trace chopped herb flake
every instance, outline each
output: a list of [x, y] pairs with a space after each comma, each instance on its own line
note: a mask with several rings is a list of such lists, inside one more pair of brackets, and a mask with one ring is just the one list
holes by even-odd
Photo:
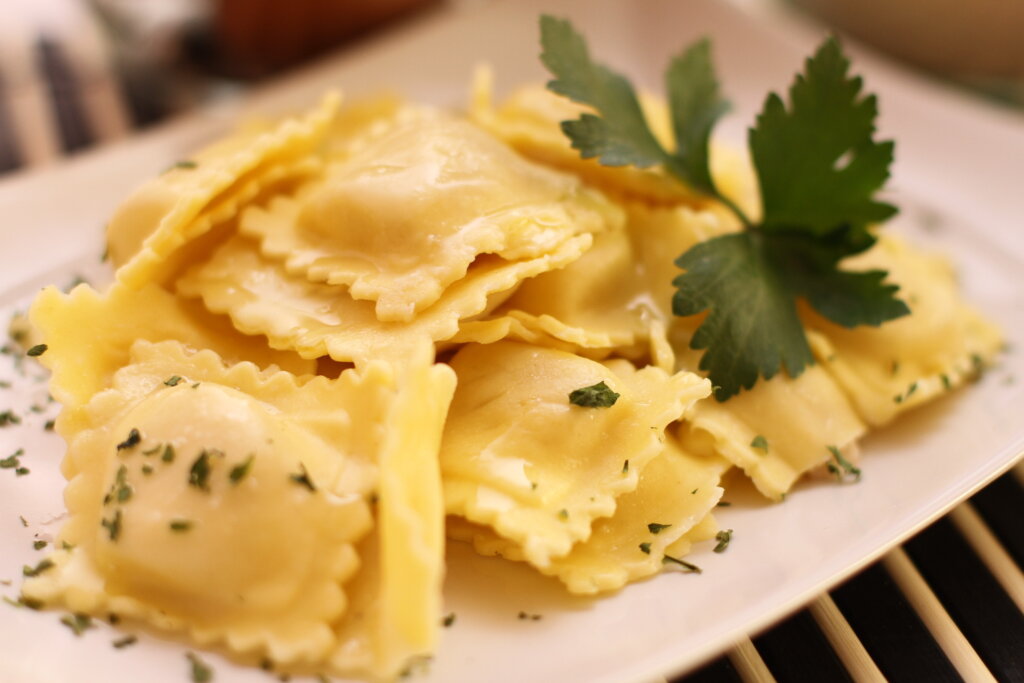
[[30, 470], [26, 467], [17, 467], [15, 471], [16, 476], [24, 476], [30, 473]]
[[292, 481], [309, 489], [310, 492], [316, 492], [316, 488], [310, 478], [304, 464], [300, 462], [299, 464], [300, 468], [300, 472], [296, 474], [291, 474], [290, 478]]
[[141, 434], [137, 428], [132, 428], [129, 432], [127, 438], [116, 446], [116, 450], [120, 451], [123, 450], [128, 450], [133, 448], [141, 442]]
[[193, 525], [193, 521], [182, 519], [174, 519], [169, 523], [169, 527], [172, 531], [179, 532], [184, 532], [190, 530]]
[[48, 419], [44, 424], [44, 431], [52, 431], [54, 428], [55, 424], [55, 420], [53, 419]]
[[33, 542], [33, 548], [36, 550], [40, 550], [46, 547], [48, 543], [44, 540], [37, 540]]
[[195, 683], [207, 683], [213, 679], [213, 672], [195, 653], [189, 652], [185, 654], [191, 665], [191, 680]]
[[571, 404], [583, 407], [612, 407], [615, 403], [621, 394], [615, 392], [603, 381], [596, 384], [574, 390], [569, 395], [569, 401]]
[[728, 507], [732, 505], [732, 503], [727, 501], [719, 501], [716, 505], [716, 507]]
[[623, 461], [622, 472], [623, 474], [627, 474], [629, 470], [629, 459], [627, 459]]
[[447, 628], [453, 625], [456, 619], [455, 613], [450, 613], [443, 618], [442, 625]]
[[60, 622], [72, 630], [75, 636], [81, 636], [87, 630], [93, 627], [92, 618], [87, 615], [78, 613], [64, 615], [61, 619]]
[[564, 521], [569, 519], [569, 513], [567, 509], [563, 508], [563, 509], [559, 510], [558, 515], [559, 518]]
[[215, 449], [203, 449], [190, 468], [188, 483], [203, 491], [209, 491], [209, 478], [211, 471], [211, 455], [216, 455], [221, 453]]
[[113, 648], [120, 649], [134, 644], [138, 641], [137, 636], [133, 635], [129, 635], [124, 637], [117, 640], [112, 641]]
[[750, 448], [758, 449], [762, 451], [767, 455], [769, 448], [767, 439], [762, 435], [759, 434], [754, 437], [750, 444]]
[[26, 577], [36, 577], [55, 566], [53, 562], [50, 558], [45, 558], [38, 563], [34, 568], [27, 565], [23, 566], [23, 575]]
[[177, 375], [174, 375], [164, 381], [164, 384], [171, 387], [175, 386], [183, 381], [183, 378]]
[[26, 353], [27, 356], [32, 357], [36, 357], [40, 356], [47, 351], [48, 347], [46, 344], [38, 344], [31, 347]]
[[146, 464], [142, 466], [141, 471], [143, 475], [151, 475], [154, 471], [152, 466]]
[[859, 481], [861, 476], [861, 470], [848, 461], [837, 447], [831, 444], [827, 447], [834, 461], [827, 464], [828, 471], [837, 477], [836, 478], [842, 483], [847, 475], [852, 475], [855, 481]]
[[230, 483], [237, 485], [241, 480], [247, 476], [251, 468], [255, 456], [250, 454], [247, 459], [231, 468], [229, 475]]
[[20, 448], [9, 456], [0, 460], [0, 468], [7, 469], [15, 468], [20, 466], [19, 458], [24, 454], [24, 450]]
[[721, 553], [725, 551], [732, 539], [733, 530], [731, 529], [717, 531], [715, 538], [717, 543], [713, 550], [716, 553]]
[[110, 541], [112, 542], [116, 542], [121, 533], [122, 519], [122, 511], [118, 508], [110, 520], [104, 519], [101, 520], [101, 526], [107, 529]]
[[168, 443], [165, 447], [162, 455], [161, 460], [166, 463], [169, 463], [173, 461], [175, 457], [175, 452], [174, 448], [172, 444]]
[[11, 425], [21, 424], [21, 418], [9, 409], [4, 411], [0, 412], [0, 427]]
[[531, 614], [521, 610], [518, 614], [518, 619], [523, 620], [528, 620], [537, 621], [541, 619], [543, 615], [537, 614]]
[[662, 560], [663, 564], [673, 563], [681, 567], [690, 573], [695, 573], [699, 574], [703, 572], [700, 567], [681, 559], [669, 555], [665, 555]]
[[42, 601], [21, 595], [15, 601], [6, 596], [3, 596], [3, 601], [12, 606], [18, 608], [26, 608], [34, 610], [39, 610], [43, 608], [44, 604]]
[[672, 526], [671, 524], [649, 523], [647, 526], [651, 534], [658, 534], [662, 531]]
[[639, 543], [639, 548], [642, 552], [646, 554], [650, 554], [651, 543], [649, 542]]

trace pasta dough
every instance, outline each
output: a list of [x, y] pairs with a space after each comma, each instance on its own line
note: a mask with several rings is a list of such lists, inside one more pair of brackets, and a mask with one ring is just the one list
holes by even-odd
[[[665, 425], [681, 416], [692, 403], [710, 393], [710, 383], [686, 372], [671, 376], [653, 367], [636, 370], [627, 362], [610, 367], [564, 352], [512, 342], [501, 342], [485, 346], [467, 345], [450, 362], [460, 379], [442, 441], [441, 460], [448, 514], [493, 527], [498, 534], [517, 543], [530, 564], [545, 569], [555, 558], [567, 555], [574, 543], [590, 538], [592, 521], [615, 513], [617, 497], [636, 489], [642, 469], [662, 450]], [[610, 408], [583, 408], [569, 404], [569, 392], [603, 381], [622, 397]]]
[[[45, 601], [59, 600], [73, 611], [95, 613], [104, 609], [143, 619], [167, 629], [187, 629], [199, 643], [224, 642], [240, 652], [261, 651], [280, 662], [321, 661], [335, 642], [329, 624], [345, 611], [346, 600], [341, 586], [359, 567], [353, 545], [371, 529], [371, 517], [364, 493], [341, 485], [352, 481], [343, 475], [350, 449], [335, 436], [346, 428], [323, 423], [323, 404], [334, 405], [331, 421], [345, 422], [345, 405], [370, 399], [362, 378], [312, 379], [304, 383], [281, 371], [261, 374], [251, 363], [225, 368], [211, 351], [190, 355], [172, 342], [137, 347], [136, 362], [115, 373], [112, 387], [95, 395], [87, 405], [88, 425], [69, 437], [68, 459], [75, 462], [66, 497], [70, 516], [60, 536], [72, 549], [55, 553], [58, 567], [24, 586], [25, 594]], [[376, 370], [368, 376], [383, 384], [388, 379]]]
[[270, 211], [250, 210], [242, 220], [242, 232], [259, 238], [264, 254], [284, 261], [289, 273], [301, 273], [313, 281], [347, 285], [352, 298], [374, 301], [376, 316], [383, 321], [408, 321], [440, 299], [446, 287], [465, 276], [470, 265], [480, 254], [494, 254], [510, 261], [541, 258], [578, 234], [598, 232], [617, 219], [620, 212], [599, 194], [584, 188], [576, 179], [532, 164], [468, 122], [438, 114], [424, 115], [381, 136], [330, 170], [322, 183], [316, 183], [293, 200], [279, 200]]

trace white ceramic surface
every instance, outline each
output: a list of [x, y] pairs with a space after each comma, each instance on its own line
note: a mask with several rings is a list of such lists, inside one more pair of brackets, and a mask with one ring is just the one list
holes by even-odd
[[[727, 494], [734, 506], [720, 510], [720, 523], [736, 532], [728, 552], [713, 555], [707, 547], [688, 558], [705, 569], [701, 575], [667, 573], [600, 600], [570, 599], [556, 583], [510, 563], [477, 557], [459, 545], [451, 548], [445, 608], [457, 615], [434, 660], [414, 681], [647, 681], [691, 667], [725, 648], [739, 635], [761, 628], [869, 562], [1007, 469], [1024, 449], [1024, 365], [1017, 350], [976, 385], [914, 413], [863, 442], [865, 476], [856, 486], [819, 482], [800, 484], [784, 505], [768, 505], [743, 490]], [[574, 18], [603, 59], [656, 88], [667, 57], [697, 35], [711, 34], [727, 92], [737, 105], [723, 131], [738, 140], [768, 88], [782, 89], [821, 35], [812, 28], [772, 15], [751, 16], [716, 2], [577, 2], [507, 2], [435, 16], [268, 87], [242, 103], [226, 104], [54, 169], [0, 182], [0, 305], [5, 312], [20, 309], [42, 283], [66, 284], [75, 273], [101, 279], [101, 227], [117, 201], [139, 182], [226, 129], [239, 110], [278, 111], [311, 103], [323, 88], [339, 86], [356, 95], [391, 85], [417, 99], [460, 105], [472, 65], [483, 58], [496, 64], [500, 89], [544, 76], [538, 62], [536, 16], [541, 8]], [[881, 93], [883, 133], [899, 140], [892, 197], [905, 208], [891, 228], [953, 255], [969, 297], [1003, 325], [1012, 344], [1021, 350], [1024, 339], [1024, 193], [1020, 189], [1024, 160], [1024, 121], [908, 76], [875, 57], [852, 47], [870, 88]], [[187, 682], [186, 642], [145, 632], [137, 645], [117, 651], [110, 642], [122, 634], [103, 624], [78, 638], [58, 622], [60, 614], [0, 606], [0, 681], [23, 682]], [[24, 416], [21, 424], [0, 429], [0, 457], [23, 447], [29, 476], [0, 469], [0, 594], [16, 596], [22, 565], [39, 561], [31, 541], [53, 537], [61, 515], [60, 440], [41, 426], [52, 413], [41, 371], [29, 362], [21, 375], [3, 355], [0, 376], [15, 386], [0, 390], [0, 407]], [[268, 681], [266, 673], [238, 666], [218, 654], [204, 654], [220, 683]], [[544, 615], [540, 621], [517, 620], [520, 610]]]

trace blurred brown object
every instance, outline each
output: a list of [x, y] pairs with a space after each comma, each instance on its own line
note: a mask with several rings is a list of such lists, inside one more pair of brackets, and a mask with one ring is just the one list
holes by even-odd
[[792, 0], [798, 5], [814, 13], [836, 28], [902, 59], [937, 73], [963, 79], [993, 78], [1024, 79], [1024, 1], [1015, 0]]
[[255, 78], [292, 65], [412, 12], [438, 4], [439, 0], [316, 0], [214, 0], [214, 35], [217, 46], [219, 67], [230, 76], [242, 78]]

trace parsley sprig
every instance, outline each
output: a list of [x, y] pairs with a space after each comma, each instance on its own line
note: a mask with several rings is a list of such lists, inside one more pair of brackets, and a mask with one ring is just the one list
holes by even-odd
[[696, 192], [720, 201], [737, 216], [744, 229], [696, 244], [675, 261], [684, 272], [674, 280], [673, 313], [683, 317], [709, 312], [691, 339], [690, 347], [704, 351], [699, 364], [715, 385], [715, 396], [721, 402], [784, 368], [794, 378], [814, 361], [798, 312], [797, 301], [803, 298], [823, 317], [843, 326], [876, 325], [909, 313], [909, 307], [895, 296], [898, 287], [885, 283], [886, 271], [851, 272], [840, 268], [841, 260], [868, 249], [876, 241], [868, 225], [894, 216], [896, 207], [873, 198], [888, 177], [894, 145], [873, 140], [877, 104], [875, 96], [862, 94], [862, 79], [849, 75], [849, 62], [837, 40], [829, 37], [808, 60], [789, 91], [788, 104], [776, 93], [769, 94], [747, 140], [761, 189], [762, 217], [756, 224], [716, 186], [709, 167], [709, 138], [716, 122], [729, 109], [713, 67], [709, 41], [700, 40], [671, 61], [665, 77], [676, 148], [668, 151], [654, 136], [642, 112], [635, 90], [625, 77], [592, 60], [584, 39], [567, 21], [544, 15], [541, 19], [542, 61], [554, 76], [548, 88], [596, 111], [562, 123], [562, 129], [583, 158], [597, 158], [603, 165], [661, 166]]

